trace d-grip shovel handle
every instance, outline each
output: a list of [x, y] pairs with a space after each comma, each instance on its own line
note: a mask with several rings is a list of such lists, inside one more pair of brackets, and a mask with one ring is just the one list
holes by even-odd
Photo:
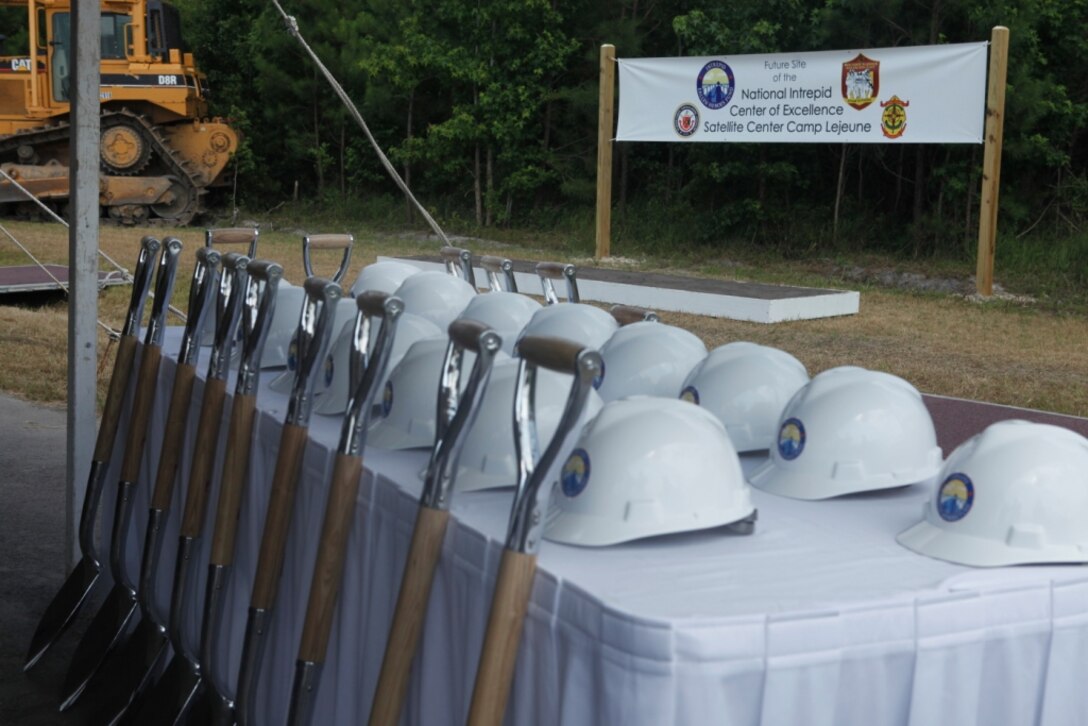
[[133, 275], [133, 288], [120, 339], [94, 450], [93, 460], [101, 462], [108, 461], [111, 455], [127, 386], [132, 370], [135, 354], [140, 321], [155, 267], [154, 258], [161, 246], [160, 242], [152, 237], [144, 237], [141, 241], [141, 247]]
[[[521, 356], [515, 405], [515, 440], [519, 464], [518, 483], [512, 507], [508, 535], [499, 570], [474, 687], [468, 722], [472, 726], [501, 726], [514, 673], [521, 634], [534, 580], [542, 517], [539, 502], [544, 480], [564, 441], [580, 416], [601, 362], [600, 354], [562, 339], [529, 337], [519, 341], [518, 351]], [[533, 410], [534, 380], [537, 366], [574, 374], [571, 391], [555, 433], [538, 462], [533, 462], [531, 447], [536, 437]]]
[[517, 284], [513, 269], [513, 262], [509, 259], [498, 256], [487, 255], [480, 257], [480, 265], [487, 273], [490, 291], [503, 291], [503, 286], [500, 282], [499, 275], [501, 274], [505, 282], [505, 290], [511, 292], [517, 292]]
[[[352, 403], [345, 418], [328, 497], [311, 587], [299, 656], [300, 661], [316, 663], [324, 660], [335, 605], [342, 578], [348, 538], [355, 512], [359, 481], [362, 471], [362, 438], [365, 434], [377, 384], [384, 374], [395, 338], [396, 327], [404, 306], [400, 299], [380, 292], [367, 292], [357, 300], [358, 312], [356, 324], [371, 317], [383, 318], [382, 331], [362, 377], [352, 394]], [[353, 358], [360, 358], [366, 355], [366, 340], [359, 336], [353, 342]]]
[[314, 276], [311, 257], [311, 250], [316, 249], [320, 250], [343, 249], [343, 255], [339, 266], [336, 272], [330, 279], [338, 283], [342, 280], [349, 266], [355, 238], [349, 234], [317, 234], [304, 236], [303, 241], [303, 261], [305, 273], [309, 278]]
[[448, 273], [459, 277], [472, 285], [476, 289], [475, 274], [472, 259], [472, 254], [470, 250], [451, 246], [444, 246], [440, 251], [440, 256], [443, 260]]
[[[467, 432], [471, 428], [486, 388], [495, 354], [501, 347], [501, 337], [487, 325], [471, 320], [455, 320], [448, 328], [450, 342], [439, 392], [439, 427], [427, 472], [407, 561], [403, 574], [369, 722], [371, 726], [396, 726], [410, 675], [412, 660], [417, 649], [447, 525], [458, 457]], [[460, 357], [466, 349], [476, 351], [477, 357], [463, 396], [459, 392]]]
[[553, 262], [539, 262], [534, 268], [541, 281], [543, 293], [548, 304], [554, 304], [558, 302], [558, 297], [555, 291], [552, 281], [556, 280], [565, 279], [567, 284], [567, 296], [569, 302], [580, 302], [580, 297], [577, 286], [576, 269], [573, 264]]
[[658, 322], [659, 318], [656, 312], [643, 308], [632, 306], [618, 304], [611, 307], [610, 312], [619, 325], [623, 326], [638, 322]]
[[254, 257], [256, 250], [260, 231], [256, 228], [248, 228], [240, 227], [233, 228], [207, 229], [205, 233], [205, 246], [210, 247], [228, 245], [247, 245], [246, 257]]

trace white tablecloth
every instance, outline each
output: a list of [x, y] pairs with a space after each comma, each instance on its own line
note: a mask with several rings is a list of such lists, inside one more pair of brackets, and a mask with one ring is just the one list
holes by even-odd
[[[973, 570], [916, 555], [895, 543], [894, 535], [918, 519], [930, 488], [918, 486], [821, 502], [802, 502], [755, 492], [760, 519], [749, 537], [712, 530], [593, 550], [544, 542], [505, 723], [544, 726], [702, 724], [952, 725], [1088, 724], [1088, 571], [1080, 567], [1037, 567]], [[368, 713], [413, 525], [426, 452], [368, 451], [341, 596], [314, 724], [363, 724]], [[509, 490], [457, 495], [402, 723], [424, 726], [462, 723], [467, 711], [510, 503]], [[314, 415], [261, 687], [262, 725], [284, 722], [340, 419]], [[236, 562], [227, 598], [228, 621], [212, 672], [227, 675], [220, 688], [233, 694], [252, 582], [286, 398], [268, 390], [264, 375], [247, 491], [243, 501]], [[135, 576], [174, 367], [164, 358], [129, 549], [128, 570]], [[167, 613], [170, 578], [202, 383], [198, 379], [160, 578], [159, 612]], [[187, 637], [196, 646], [218, 480], [217, 473], [190, 603]], [[113, 486], [104, 498], [105, 526], [112, 518]], [[176, 353], [178, 332], [171, 330], [164, 350]]]

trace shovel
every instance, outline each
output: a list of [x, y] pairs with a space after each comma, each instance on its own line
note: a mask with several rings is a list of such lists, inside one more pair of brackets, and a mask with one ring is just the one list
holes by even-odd
[[186, 427], [201, 335], [206, 321], [210, 301], [218, 284], [220, 252], [202, 247], [196, 254], [196, 263], [190, 288], [187, 320], [180, 346], [152, 497], [138, 583], [138, 599], [142, 617], [132, 637], [105, 662], [88, 688], [95, 688], [100, 681], [110, 689], [94, 722], [110, 724], [123, 712], [146, 685], [162, 656], [166, 645], [165, 624], [158, 621], [154, 608], [158, 567], [166, 518], [172, 502], [178, 457]]
[[259, 382], [260, 362], [270, 322], [275, 312], [276, 294], [283, 272], [282, 265], [266, 260], [253, 260], [248, 267], [249, 274], [242, 310], [242, 352], [226, 441], [211, 549], [202, 620], [200, 661], [202, 666], [203, 696], [194, 707], [194, 723], [232, 726], [234, 702], [222, 696], [215, 683], [228, 680], [215, 677], [212, 648], [220, 639], [226, 586], [233, 560], [241, 502], [246, 482], [256, 407], [256, 393]]
[[[450, 339], [438, 393], [438, 417], [435, 442], [427, 469], [420, 504], [369, 719], [370, 726], [397, 726], [407, 687], [412, 663], [420, 637], [440, 552], [449, 518], [449, 511], [460, 450], [476, 416], [487, 385], [494, 359], [502, 344], [500, 336], [485, 325], [472, 320], [456, 320], [449, 327]], [[461, 363], [466, 349], [476, 352], [476, 360], [462, 398], [460, 390]]]
[[[395, 336], [397, 322], [404, 309], [403, 301], [381, 292], [367, 291], [357, 298], [358, 311], [354, 327], [350, 360], [352, 392], [342, 427], [313, 574], [290, 702], [288, 725], [304, 726], [312, 721], [316, 692], [326, 654], [331, 627], [342, 579], [348, 541], [354, 517], [359, 482], [362, 471], [365, 439], [378, 382], [382, 379], [389, 360]], [[381, 318], [382, 322], [373, 355], [360, 375], [367, 357], [371, 317]]]
[[282, 568], [287, 538], [313, 401], [315, 374], [319, 362], [323, 362], [332, 332], [336, 304], [342, 295], [339, 284], [312, 276], [304, 285], [306, 296], [301, 312], [297, 335], [298, 366], [281, 436], [251, 596], [237, 690], [237, 718], [240, 726], [255, 724], [256, 692]]
[[31, 669], [71, 623], [97, 582], [101, 566], [96, 546], [94, 529], [104, 477], [108, 469], [124, 398], [131, 376], [141, 317], [154, 269], [154, 259], [162, 244], [152, 237], [144, 237], [135, 268], [131, 298], [121, 334], [92, 460], [79, 527], [79, 542], [82, 556], [42, 615], [31, 640], [23, 670]]
[[[236, 253], [223, 255], [223, 272], [218, 285], [215, 333], [197, 427], [178, 552], [179, 566], [189, 559], [192, 546], [191, 537], [187, 537], [187, 528], [198, 528], [203, 520], [203, 507], [217, 444], [225, 397], [226, 378], [240, 310], [241, 289], [245, 282], [248, 258]], [[129, 672], [142, 665], [144, 673], [139, 679], [144, 688], [148, 685], [157, 666], [164, 656], [167, 634], [175, 654], [171, 666], [176, 670], [175, 662], [182, 656], [180, 616], [186, 586], [185, 573], [175, 569], [168, 626], [165, 630], [156, 618], [145, 628], [137, 628], [137, 636], [147, 632], [146, 648], [136, 651], [146, 655], [142, 661], [126, 664]], [[155, 708], [164, 701], [164, 677], [151, 689], [139, 695], [122, 721], [130, 723], [149, 723], [142, 714], [146, 708]], [[155, 541], [147, 541], [154, 549], [156, 572], [161, 554], [161, 535], [165, 522], [161, 520], [152, 524], [158, 529], [154, 536]], [[152, 600], [148, 600], [148, 611], [152, 606]]]
[[[565, 439], [577, 422], [602, 363], [599, 353], [558, 338], [530, 337], [519, 341], [518, 352], [521, 357], [514, 415], [516, 449], [519, 463], [518, 477], [505, 546], [499, 569], [473, 692], [468, 719], [469, 726], [501, 726], [515, 667], [519, 643], [536, 570], [536, 555], [543, 532], [542, 493], [545, 499], [550, 492], [544, 485], [547, 474], [557, 458]], [[556, 433], [538, 461], [534, 461], [537, 438], [534, 413], [535, 378], [538, 367], [574, 375], [574, 381]]]
[[124, 633], [135, 609], [135, 585], [128, 579], [124, 564], [133, 500], [133, 490], [138, 479], [149, 417], [154, 402], [168, 304], [172, 293], [181, 243], [174, 237], [165, 241], [158, 268], [153, 309], [146, 332], [123, 458], [110, 546], [110, 565], [114, 585], [76, 649], [64, 681], [60, 710], [65, 710], [75, 702], [108, 653]]

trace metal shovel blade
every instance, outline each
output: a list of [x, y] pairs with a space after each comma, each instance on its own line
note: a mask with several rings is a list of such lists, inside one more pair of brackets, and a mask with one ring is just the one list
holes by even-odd
[[159, 726], [184, 723], [195, 701], [202, 682], [201, 675], [184, 656], [175, 655], [158, 683], [148, 692], [142, 708], [137, 712], [126, 714], [125, 722]]
[[192, 713], [191, 723], [207, 726], [233, 726], [236, 722], [233, 701], [221, 695], [214, 686], [209, 678], [203, 683], [202, 693]]
[[99, 568], [93, 560], [84, 555], [69, 574], [66, 580], [44, 612], [33, 635], [24, 666], [24, 671], [31, 669], [71, 623], [98, 581], [99, 577]]
[[169, 641], [165, 631], [148, 617], [143, 617], [131, 637], [119, 648], [114, 650], [103, 664], [89, 686], [93, 691], [100, 682], [106, 690], [102, 701], [104, 705], [92, 721], [99, 724], [114, 724], [128, 708], [136, 704], [140, 695], [154, 680], [154, 676], [166, 659]]
[[76, 649], [64, 681], [60, 710], [64, 711], [75, 703], [109, 652], [123, 637], [137, 607], [137, 603], [128, 590], [115, 586], [110, 592]]

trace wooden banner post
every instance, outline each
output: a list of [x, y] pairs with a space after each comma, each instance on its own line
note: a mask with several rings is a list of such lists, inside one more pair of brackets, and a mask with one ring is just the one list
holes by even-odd
[[596, 245], [595, 258], [599, 259], [610, 255], [611, 200], [612, 176], [612, 141], [614, 125], [614, 108], [615, 46], [610, 44], [603, 44], [600, 49], [599, 123], [598, 131], [596, 230]]
[[992, 295], [994, 258], [996, 240], [1005, 102], [1009, 33], [1008, 27], [996, 26], [992, 32], [989, 64], [985, 130], [976, 280], [976, 289], [979, 294], [987, 296]]

